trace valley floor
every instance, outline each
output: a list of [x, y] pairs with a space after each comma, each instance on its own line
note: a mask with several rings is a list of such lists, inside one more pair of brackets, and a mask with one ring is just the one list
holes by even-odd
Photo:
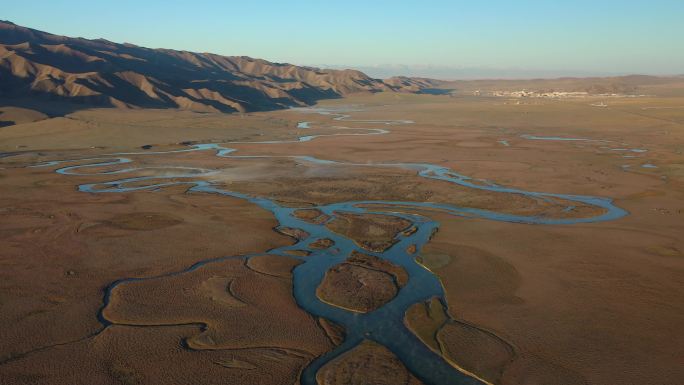
[[[343, 327], [304, 310], [293, 295], [294, 269], [307, 263], [308, 248], [278, 258], [267, 252], [299, 243], [306, 235], [282, 228], [269, 210], [239, 197], [188, 191], [188, 184], [104, 194], [80, 192], [78, 186], [132, 177], [162, 176], [175, 183], [172, 167], [199, 170], [196, 178], [250, 197], [264, 197], [282, 207], [319, 208], [339, 202], [375, 200], [439, 203], [524, 217], [576, 219], [603, 215], [602, 208], [553, 199], [478, 189], [418, 176], [417, 170], [385, 165], [397, 163], [426, 163], [446, 167], [482, 186], [490, 183], [525, 191], [605, 197], [629, 214], [611, 221], [566, 224], [529, 224], [452, 215], [440, 209], [392, 206], [391, 211], [420, 215], [438, 223], [439, 229], [418, 253], [418, 261], [442, 281], [445, 302], [427, 300], [410, 308], [403, 321], [422, 342], [460, 371], [482, 382], [500, 384], [682, 384], [684, 340], [680, 333], [684, 313], [684, 97], [612, 98], [601, 108], [592, 99], [519, 100], [382, 93], [321, 102], [327, 114], [296, 110], [224, 115], [167, 110], [85, 109], [56, 119], [15, 109], [4, 109], [19, 124], [0, 127], [0, 361], [0, 384], [137, 384], [170, 377], [177, 384], [294, 384], [309, 364], [345, 341]], [[385, 304], [405, 286], [403, 269], [371, 258], [404, 237], [413, 237], [407, 224], [370, 215], [333, 215], [336, 222], [324, 223], [320, 212], [301, 211], [298, 218], [320, 226], [334, 238], [353, 240], [362, 252], [329, 270], [317, 295], [322, 301], [362, 313]], [[371, 337], [327, 364], [317, 374], [319, 384], [360, 383], [360, 376], [373, 383], [416, 384], [425, 379], [405, 367], [400, 356]], [[139, 170], [123, 173], [129, 164], [95, 165], [79, 176], [54, 173], [61, 167], [92, 164], [91, 158], [114, 159], [122, 151]], [[241, 158], [220, 158], [212, 151], [166, 152], [187, 149], [202, 142], [234, 148]], [[41, 167], [26, 167], [65, 158], [78, 161]], [[111, 283], [125, 278], [143, 278], [115, 286]], [[191, 269], [195, 262], [213, 260], [217, 262]], [[294, 155], [338, 162], [310, 162]]]

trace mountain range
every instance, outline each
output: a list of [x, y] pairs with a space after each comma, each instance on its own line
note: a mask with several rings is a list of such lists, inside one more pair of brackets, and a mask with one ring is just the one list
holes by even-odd
[[[127, 43], [115, 43], [107, 40], [66, 37], [20, 26], [7, 21], [0, 21], [0, 106], [19, 107], [53, 116], [60, 116], [75, 110], [94, 107], [153, 108], [170, 108], [204, 112], [250, 112], [310, 105], [321, 99], [337, 98], [356, 93], [399, 92], [464, 95], [483, 90], [534, 90], [583, 91], [591, 93], [608, 93], [678, 95], [684, 93], [684, 77], [626, 76], [619, 77], [512, 80], [467, 80], [447, 81], [405, 76], [396, 76], [381, 80], [354, 69], [330, 69], [271, 62], [244, 56], [231, 56], [166, 49], [151, 49]], [[26, 117], [14, 117], [9, 121], [0, 123], [0, 127], [23, 119], [34, 120]], [[0, 112], [7, 119], [10, 110]]]
[[93, 40], [61, 36], [24, 27], [5, 21], [0, 21], [0, 102], [26, 100], [34, 104], [40, 101], [59, 102], [88, 106], [144, 108], [178, 108], [201, 112], [246, 112], [308, 105], [325, 98], [336, 98], [358, 92], [418, 92], [430, 83], [419, 79], [395, 78], [386, 80], [374, 79], [359, 71], [326, 69], [271, 62], [244, 56], [231, 56], [164, 49], [152, 49], [126, 43], [122, 44], [100, 39]]

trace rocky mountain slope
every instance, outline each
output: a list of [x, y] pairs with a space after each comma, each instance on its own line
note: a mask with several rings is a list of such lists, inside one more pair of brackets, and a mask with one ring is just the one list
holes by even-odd
[[9, 101], [25, 100], [75, 103], [88, 106], [102, 106], [156, 108], [178, 108], [204, 112], [223, 112], [268, 110], [310, 104], [320, 99], [340, 97], [350, 93], [387, 91], [418, 92], [421, 86], [407, 81], [384, 82], [354, 70], [328, 70], [277, 63], [241, 56], [230, 56], [165, 49], [151, 49], [129, 44], [120, 44], [101, 39], [93, 40], [60, 36], [0, 21], [0, 100]]

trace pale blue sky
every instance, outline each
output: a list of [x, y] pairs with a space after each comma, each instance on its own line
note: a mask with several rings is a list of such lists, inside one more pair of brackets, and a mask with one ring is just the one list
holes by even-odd
[[509, 68], [586, 73], [643, 73], [666, 74], [684, 73], [684, 0], [619, 1], [615, 0], [532, 0], [444, 1], [432, 0], [410, 1], [395, 0], [285, 1], [266, 0], [254, 1], [146, 1], [142, 0], [96, 1], [63, 0], [57, 1], [17, 1], [1, 0], [0, 18], [22, 25], [58, 34], [125, 42], [156, 48], [161, 47], [233, 55], [246, 55], [275, 61], [315, 65], [323, 64], [364, 66], [383, 65], [428, 65], [444, 67]]

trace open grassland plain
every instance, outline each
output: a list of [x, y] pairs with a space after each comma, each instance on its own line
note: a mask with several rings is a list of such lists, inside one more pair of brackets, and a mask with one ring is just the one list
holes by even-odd
[[[378, 93], [322, 102], [313, 109], [228, 114], [162, 110], [89, 109], [54, 118], [14, 107], [2, 112], [15, 123], [0, 129], [0, 384], [361, 384], [681, 384], [684, 380], [684, 337], [680, 334], [684, 319], [684, 98], [678, 96], [629, 98], [523, 99]], [[602, 204], [576, 196], [605, 198]]]

